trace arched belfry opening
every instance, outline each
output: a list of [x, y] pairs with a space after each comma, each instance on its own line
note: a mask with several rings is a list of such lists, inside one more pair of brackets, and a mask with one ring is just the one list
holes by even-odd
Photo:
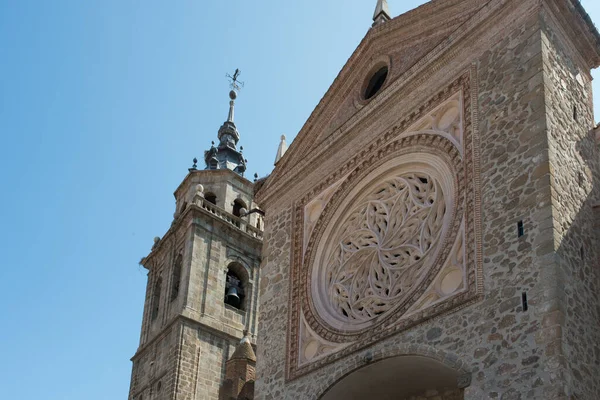
[[415, 398], [429, 398], [435, 394], [435, 399], [452, 400], [464, 400], [464, 374], [432, 358], [414, 355], [392, 357], [369, 363], [364, 366], [349, 373], [335, 383], [321, 396], [319, 400], [368, 400], [372, 399], [385, 400], [409, 400]]
[[233, 208], [232, 212], [234, 216], [238, 217], [242, 217], [243, 215], [242, 214], [247, 210], [247, 206], [246, 205], [242, 200], [238, 199], [236, 199], [233, 204]]
[[208, 202], [214, 204], [212, 205], [216, 205], [217, 201], [217, 197], [214, 193], [210, 192], [209, 192], [205, 194], [205, 200]]
[[248, 275], [243, 266], [236, 263], [232, 263], [227, 268], [224, 298], [225, 304], [240, 310], [245, 310], [245, 301], [248, 282]]

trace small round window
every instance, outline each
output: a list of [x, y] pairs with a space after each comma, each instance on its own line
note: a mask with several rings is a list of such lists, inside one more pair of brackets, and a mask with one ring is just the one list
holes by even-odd
[[388, 75], [388, 67], [384, 66], [378, 70], [373, 74], [369, 80], [368, 84], [364, 93], [364, 97], [366, 100], [370, 99], [374, 96], [380, 91], [383, 86]]

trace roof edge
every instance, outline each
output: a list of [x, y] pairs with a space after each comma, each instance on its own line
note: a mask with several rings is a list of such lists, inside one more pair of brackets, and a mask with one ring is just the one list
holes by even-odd
[[591, 34], [594, 38], [596, 43], [596, 47], [600, 57], [600, 33], [595, 25], [593, 21], [579, 0], [571, 0], [575, 8], [579, 13], [582, 18], [586, 23], [589, 30]]

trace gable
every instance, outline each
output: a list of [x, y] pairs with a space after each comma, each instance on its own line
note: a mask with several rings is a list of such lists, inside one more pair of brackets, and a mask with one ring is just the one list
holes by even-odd
[[[533, 16], [540, 11], [541, 3], [537, 1], [487, 0], [435, 0], [370, 29], [313, 112], [271, 175], [256, 195], [257, 201], [264, 206], [275, 192], [279, 191], [290, 182], [296, 182], [323, 160], [319, 158], [333, 146], [340, 148], [349, 140], [348, 135], [357, 125], [367, 126], [366, 120], [370, 118], [374, 124], [373, 114], [381, 115], [385, 108], [390, 109], [390, 101], [398, 101], [399, 91], [412, 96], [424, 79], [424, 71], [448, 71], [444, 79], [451, 79], [450, 66], [456, 71], [456, 63], [466, 63], [476, 52], [483, 53], [490, 44], [508, 37], [515, 20], [526, 14]], [[585, 16], [575, 7], [569, 8], [575, 0], [548, 0], [549, 5], [562, 5], [562, 15], [570, 18], [566, 23], [588, 42], [593, 43], [595, 28], [584, 22]], [[388, 66], [389, 73], [380, 91], [371, 99], [364, 99], [364, 90], [369, 79], [382, 65]], [[596, 57], [600, 54], [596, 45], [583, 49]], [[479, 42], [477, 50], [471, 48], [475, 42]], [[595, 65], [590, 57], [590, 68]], [[459, 51], [463, 58], [458, 58]]]
[[258, 198], [291, 171], [297, 170], [299, 166], [314, 157], [315, 151], [331, 140], [332, 134], [339, 130], [361, 111], [374, 102], [378, 96], [368, 101], [364, 101], [363, 94], [365, 82], [374, 69], [381, 65], [389, 65], [389, 74], [379, 94], [383, 93], [397, 81], [404, 79], [409, 71], [435, 49], [448, 40], [449, 36], [486, 4], [489, 0], [440, 0], [430, 2], [371, 29], [342, 69], [293, 142], [285, 155], [258, 194]]

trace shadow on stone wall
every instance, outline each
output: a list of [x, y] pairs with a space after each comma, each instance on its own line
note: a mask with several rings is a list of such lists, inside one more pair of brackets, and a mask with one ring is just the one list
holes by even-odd
[[[576, 155], [584, 162], [572, 162], [574, 171], [563, 171], [556, 173], [559, 177], [553, 176], [555, 188], [554, 205], [554, 233], [556, 252], [557, 280], [556, 284], [558, 298], [556, 310], [549, 310], [544, 319], [544, 328], [554, 325], [558, 328], [556, 354], [549, 354], [550, 358], [564, 366], [566, 386], [571, 389], [571, 393], [565, 393], [575, 399], [597, 398], [600, 388], [597, 377], [600, 376], [600, 272], [600, 240], [599, 229], [600, 219], [599, 154], [595, 136], [596, 132], [592, 130], [575, 144]], [[568, 175], [575, 178], [568, 187], [559, 186], [564, 184], [564, 177]], [[568, 161], [568, 155], [558, 153], [557, 157]]]

